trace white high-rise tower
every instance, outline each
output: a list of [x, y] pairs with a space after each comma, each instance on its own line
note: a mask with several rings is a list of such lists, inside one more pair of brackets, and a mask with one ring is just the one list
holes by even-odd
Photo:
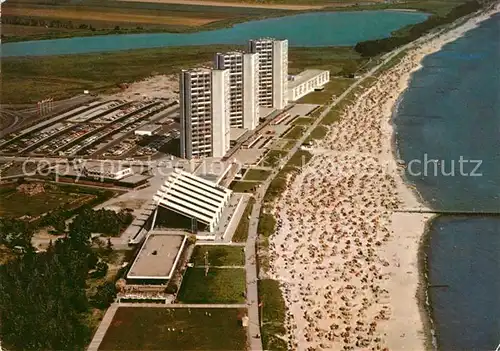
[[257, 80], [258, 74], [258, 54], [248, 54], [241, 52], [229, 52], [225, 53], [217, 53], [215, 59], [215, 69], [228, 69], [230, 73], [230, 126], [236, 128], [243, 128], [254, 129], [258, 123], [259, 118], [258, 113], [258, 92], [258, 84]]
[[288, 77], [288, 40], [279, 40], [268, 38], [262, 38], [264, 39], [250, 40], [248, 44], [249, 52], [259, 54], [259, 105], [266, 107], [273, 107], [278, 109], [282, 109], [287, 105], [288, 101], [287, 83]]
[[213, 70], [204, 68], [189, 70], [182, 70], [180, 77], [180, 91], [181, 157], [188, 159], [206, 157], [222, 157], [229, 149], [229, 70]]

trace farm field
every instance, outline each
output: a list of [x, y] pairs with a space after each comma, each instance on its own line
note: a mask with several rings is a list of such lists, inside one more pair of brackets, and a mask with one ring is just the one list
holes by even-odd
[[[295, 0], [291, 1], [277, 0], [272, 0], [266, 3], [259, 3], [255, 1], [224, 0], [220, 1], [204, 0], [118, 0], [123, 2], [134, 1], [149, 3], [174, 4], [195, 5], [205, 5], [217, 7], [222, 7], [226, 6], [271, 9], [302, 10], [320, 9], [325, 7], [329, 2], [325, 0], [316, 1], [306, 0]], [[356, 2], [353, 0], [349, 0], [344, 3], [337, 3], [336, 6], [347, 6]], [[330, 4], [335, 6], [335, 4], [331, 3]]]
[[206, 277], [204, 268], [188, 268], [185, 273], [177, 298], [180, 303], [218, 304], [245, 303], [245, 290], [246, 286], [245, 277], [245, 270], [241, 268], [210, 268]]
[[213, 308], [207, 309], [199, 308], [175, 308], [119, 307], [99, 348], [100, 351], [109, 350], [246, 350], [246, 330], [241, 323], [241, 319], [246, 313], [246, 309], [226, 308]]
[[[261, 18], [280, 16], [298, 12], [279, 9], [265, 9], [227, 6], [214, 7], [208, 4], [194, 4], [125, 2], [110, 0], [99, 1], [93, 0], [84, 0], [72, 3], [61, 0], [42, 3], [31, 0], [10, 0], [2, 5], [2, 24], [8, 26], [2, 28], [2, 40], [9, 41], [36, 40], [80, 36], [153, 32], [188, 32], [227, 27], [239, 22], [243, 22]], [[34, 27], [33, 31], [24, 27]]]
[[13, 8], [5, 7], [2, 14], [8, 16], [25, 16], [46, 18], [85, 21], [99, 21], [117, 23], [150, 24], [163, 24], [180, 25], [197, 26], [206, 24], [218, 20], [227, 18], [221, 15], [221, 17], [204, 18], [202, 14], [195, 16], [189, 13], [184, 13], [180, 12], [169, 15], [165, 14], [158, 16], [153, 13], [126, 13], [119, 11], [108, 11], [104, 12], [99, 9], [78, 9], [66, 8], [58, 9], [25, 7], [19, 8]]

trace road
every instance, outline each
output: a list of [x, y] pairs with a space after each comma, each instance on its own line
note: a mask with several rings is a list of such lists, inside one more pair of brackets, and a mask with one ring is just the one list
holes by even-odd
[[[257, 286], [258, 276], [256, 261], [256, 244], [258, 236], [257, 229], [263, 200], [269, 186], [272, 181], [280, 171], [280, 167], [276, 167], [272, 171], [270, 175], [261, 185], [257, 190], [255, 197], [256, 201], [253, 207], [250, 220], [248, 237], [245, 249], [245, 257], [246, 275], [248, 314], [250, 321], [248, 331], [248, 337], [251, 351], [262, 351], [262, 342], [260, 338], [258, 290]], [[280, 165], [285, 165], [305, 141], [310, 134], [320, 123], [323, 118], [343, 99], [354, 89], [360, 85], [368, 78], [374, 75], [379, 69], [393, 58], [403, 51], [424, 41], [438, 34], [434, 33], [403, 46], [383, 56], [382, 61], [363, 75], [339, 96], [330, 103], [320, 115], [316, 119], [294, 146], [281, 160]]]

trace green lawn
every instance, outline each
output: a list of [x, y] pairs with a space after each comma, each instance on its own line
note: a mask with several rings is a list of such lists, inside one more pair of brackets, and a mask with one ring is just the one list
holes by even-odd
[[246, 350], [246, 330], [241, 323], [241, 318], [247, 313], [245, 309], [227, 308], [211, 308], [207, 309], [189, 308], [175, 308], [119, 307], [100, 345], [99, 350], [206, 350]]
[[327, 132], [327, 128], [323, 126], [320, 125], [313, 129], [313, 130], [309, 135], [305, 142], [310, 142], [314, 140], [322, 139], [326, 136]]
[[262, 166], [272, 167], [276, 167], [279, 163], [280, 159], [286, 155], [287, 153], [286, 151], [276, 150], [270, 150], [263, 159], [260, 164]]
[[287, 164], [286, 166], [288, 167], [290, 166], [301, 167], [307, 163], [312, 158], [312, 154], [307, 151], [302, 150], [298, 150], [291, 158]]
[[246, 242], [248, 236], [249, 222], [249, 218], [248, 218], [251, 214], [253, 206], [255, 202], [255, 200], [252, 196], [249, 201], [241, 219], [235, 232], [233, 235], [232, 240], [234, 242]]
[[286, 133], [282, 138], [287, 139], [298, 139], [303, 136], [304, 133], [307, 127], [303, 125], [299, 125], [295, 126]]
[[271, 350], [280, 350], [287, 351], [287, 344], [279, 337], [285, 336], [286, 330], [284, 325], [285, 321], [286, 311], [285, 302], [282, 296], [278, 281], [270, 279], [263, 279], [258, 282], [259, 303], [262, 303], [261, 316], [261, 332], [264, 349]]
[[208, 253], [208, 262], [211, 267], [222, 266], [243, 266], [245, 262], [245, 258], [244, 251], [243, 247], [222, 245], [218, 246], [212, 245], [196, 245], [190, 260], [196, 266], [205, 266], [205, 261], [204, 256], [207, 251]]
[[205, 276], [205, 268], [187, 268], [177, 297], [180, 303], [202, 303], [204, 304], [245, 303], [245, 291], [246, 287], [245, 276], [245, 270], [237, 268], [235, 269], [225, 269], [210, 268], [207, 276]]
[[274, 216], [272, 214], [268, 213], [261, 213], [260, 216], [258, 226], [258, 233], [264, 236], [265, 237], [269, 237], [273, 234], [276, 227], [276, 220]]
[[313, 121], [313, 119], [309, 117], [299, 117], [293, 121], [292, 124], [293, 125], [310, 125]]
[[263, 181], [267, 179], [271, 172], [266, 170], [256, 169], [249, 169], [245, 174], [244, 178], [245, 180], [256, 181]]
[[318, 91], [312, 92], [298, 100], [297, 103], [318, 104], [322, 104], [326, 103], [330, 101], [333, 95], [338, 96], [342, 94], [354, 81], [354, 79], [348, 78], [334, 78], [332, 77], [329, 83], [326, 84], [323, 91]]
[[348, 75], [357, 71], [358, 67], [369, 61], [367, 59], [362, 57], [351, 47], [317, 47], [312, 50], [309, 48], [290, 48], [289, 61], [289, 74], [296, 74], [305, 69], [320, 69], [329, 70], [332, 76], [339, 75]]
[[78, 192], [72, 192], [70, 187], [64, 190], [56, 185], [48, 184], [44, 185], [44, 192], [36, 194], [30, 195], [25, 192], [22, 192], [16, 189], [17, 184], [13, 185], [5, 185], [0, 188], [0, 217], [6, 217], [17, 218], [26, 215], [36, 217], [40, 215], [51, 211], [59, 207], [70, 208], [78, 207], [94, 199], [94, 195]]
[[247, 193], [253, 192], [260, 184], [260, 182], [248, 181], [233, 181], [230, 185], [230, 189], [236, 192]]
[[298, 141], [294, 140], [288, 140], [284, 146], [282, 148], [283, 150], [287, 150], [287, 151], [293, 148], [293, 147], [296, 143]]

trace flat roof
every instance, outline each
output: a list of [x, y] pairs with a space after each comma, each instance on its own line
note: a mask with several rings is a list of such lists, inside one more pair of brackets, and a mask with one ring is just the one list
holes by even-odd
[[153, 234], [148, 235], [128, 273], [126, 278], [137, 279], [170, 279], [187, 238], [187, 235]]
[[259, 113], [260, 118], [265, 118], [267, 117], [275, 111], [277, 110], [274, 108], [259, 106], [258, 105]]
[[130, 169], [130, 166], [126, 165], [125, 165], [123, 161], [109, 162], [111, 161], [88, 161], [84, 160], [80, 165], [81, 166], [87, 170], [91, 170], [107, 172], [114, 172], [112, 173], [126, 169]]
[[313, 104], [297, 104], [287, 111], [292, 117], [301, 116], [305, 116], [309, 113], [321, 105]]
[[289, 89], [294, 88], [299, 85], [323, 73], [329, 71], [325, 70], [311, 69], [310, 70], [306, 70], [296, 75], [292, 79], [288, 81], [288, 87]]
[[230, 140], [235, 141], [242, 137], [247, 131], [247, 129], [243, 128], [230, 128]]
[[161, 126], [154, 124], [147, 124], [140, 127], [135, 130], [136, 132], [140, 131], [151, 132], [155, 131], [161, 127]]
[[146, 180], [151, 177], [147, 176], [138, 174], [135, 174], [121, 179], [118, 181], [125, 183], [133, 184], [145, 181]]

